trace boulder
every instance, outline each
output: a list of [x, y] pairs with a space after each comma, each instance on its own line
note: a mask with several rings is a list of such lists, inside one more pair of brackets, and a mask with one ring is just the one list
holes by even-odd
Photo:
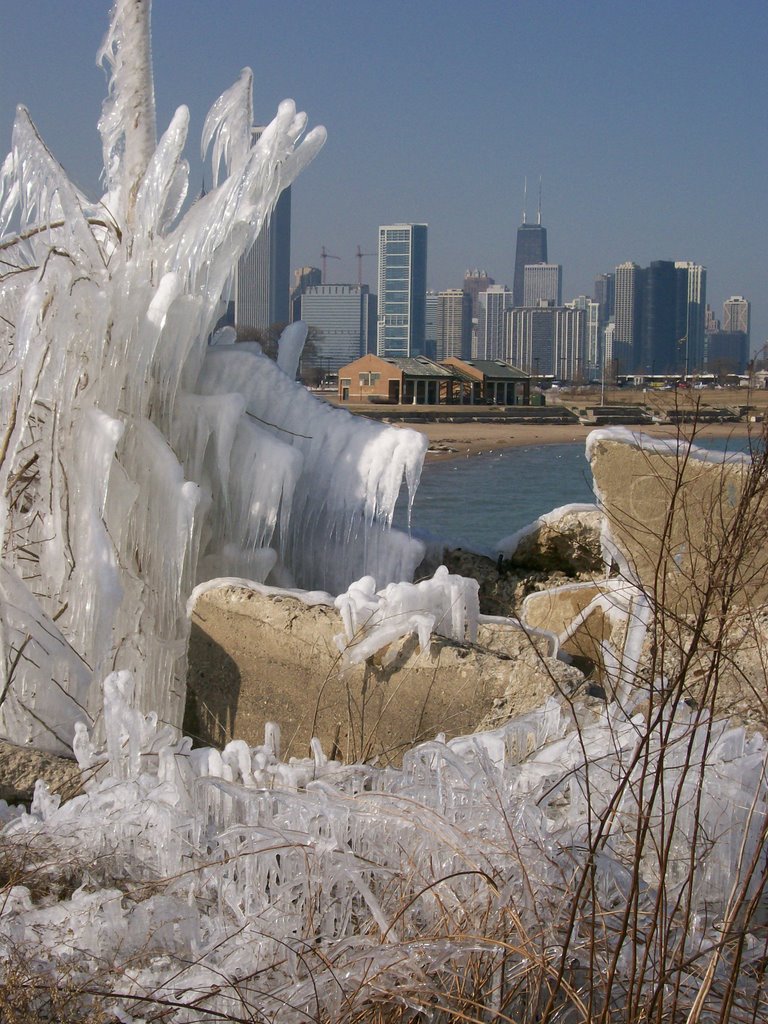
[[499, 547], [506, 567], [543, 571], [548, 573], [559, 572], [571, 577], [587, 573], [603, 573], [604, 564], [601, 543], [603, 516], [596, 506], [582, 505], [569, 505], [554, 510], [540, 517], [528, 526], [500, 542]]
[[514, 624], [480, 625], [477, 643], [467, 645], [433, 635], [429, 650], [419, 650], [415, 636], [407, 638], [361, 665], [344, 666], [333, 637], [344, 632], [339, 614], [325, 605], [308, 606], [292, 595], [265, 595], [247, 588], [225, 587], [205, 593], [195, 604], [188, 681], [188, 713], [184, 728], [201, 742], [220, 746], [236, 737], [254, 745], [263, 741], [265, 724], [271, 721], [280, 725], [283, 757], [306, 756], [312, 736], [318, 736], [326, 752], [347, 761], [363, 759], [396, 762], [408, 747], [441, 733], [449, 737], [473, 732], [482, 724], [538, 707], [550, 695], [571, 690], [584, 680], [581, 673], [549, 656], [550, 639], [530, 636]]

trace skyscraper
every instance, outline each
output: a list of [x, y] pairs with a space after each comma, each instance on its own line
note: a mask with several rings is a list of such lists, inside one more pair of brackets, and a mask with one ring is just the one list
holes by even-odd
[[478, 348], [476, 358], [489, 360], [506, 358], [505, 313], [512, 305], [512, 293], [505, 287], [494, 285], [479, 295]]
[[[265, 329], [276, 323], [287, 323], [290, 318], [290, 252], [291, 230], [291, 191], [290, 186], [281, 193], [269, 221], [264, 225], [252, 248], [239, 259], [235, 276], [233, 299], [233, 319], [235, 326], [247, 326]], [[252, 130], [252, 144], [257, 143], [265, 126], [255, 126]]]
[[494, 279], [488, 275], [486, 271], [477, 269], [467, 270], [464, 277], [463, 290], [471, 297], [471, 317], [472, 321], [471, 332], [471, 351], [473, 356], [477, 356], [477, 331], [479, 316], [479, 304], [478, 295], [496, 283]]
[[742, 296], [732, 296], [723, 303], [723, 330], [727, 332], [743, 332], [749, 341], [750, 329], [750, 302]]
[[523, 221], [517, 232], [516, 250], [512, 294], [512, 307], [524, 306], [524, 269], [527, 265], [547, 263], [547, 233], [541, 222], [541, 185], [540, 183], [536, 225], [527, 223], [525, 204], [524, 198]]
[[543, 302], [551, 303], [557, 306], [562, 306], [562, 266], [557, 264], [537, 263], [524, 266], [524, 294], [523, 305], [527, 307], [536, 306]]
[[642, 280], [641, 319], [639, 347], [635, 349], [635, 363], [626, 365], [626, 373], [635, 370], [653, 374], [673, 374], [683, 371], [683, 365], [685, 325], [682, 315], [684, 293], [682, 280], [676, 271], [674, 262], [666, 260], [653, 261], [643, 273]]
[[422, 353], [431, 359], [436, 358], [437, 338], [437, 323], [438, 315], [439, 297], [438, 292], [427, 290], [425, 300], [425, 320], [424, 345]]
[[584, 310], [585, 315], [584, 332], [584, 346], [583, 361], [580, 368], [582, 375], [588, 379], [600, 379], [602, 375], [602, 362], [603, 358], [602, 345], [602, 324], [600, 316], [600, 303], [582, 294], [567, 305], [572, 308]]
[[319, 267], [305, 266], [294, 270], [294, 285], [291, 294], [291, 319], [294, 321], [301, 319], [301, 306], [300, 299], [306, 289], [312, 286], [318, 286], [322, 284], [322, 273]]
[[[733, 296], [723, 303], [723, 330], [715, 329], [708, 332], [705, 339], [705, 364], [708, 371], [715, 373], [722, 377], [729, 373], [744, 373], [747, 368], [750, 355], [749, 333], [750, 329], [750, 302], [742, 296]], [[720, 327], [713, 317], [715, 328]]]
[[594, 298], [599, 304], [600, 308], [599, 312], [601, 324], [605, 324], [614, 314], [615, 286], [615, 274], [611, 273], [598, 274], [595, 280]]
[[405, 224], [380, 225], [378, 252], [378, 309], [377, 354], [382, 357], [406, 357], [423, 354], [425, 333], [426, 272], [427, 248], [427, 224]]
[[691, 261], [676, 261], [675, 266], [679, 279], [678, 292], [680, 305], [678, 311], [678, 328], [684, 364], [681, 368], [683, 373], [691, 373], [702, 370], [705, 364], [706, 283], [706, 268]]
[[579, 381], [585, 379], [586, 321], [586, 310], [574, 306], [554, 308], [554, 318], [553, 359], [555, 376], [564, 381]]
[[450, 289], [438, 293], [436, 333], [436, 360], [442, 360], [453, 356], [462, 359], [471, 358], [471, 296], [461, 289]]
[[375, 297], [370, 295], [367, 285], [332, 284], [328, 285], [307, 285], [298, 300], [300, 304], [300, 319], [315, 329], [314, 345], [316, 349], [309, 360], [326, 372], [334, 371], [368, 352], [369, 337], [375, 311]]
[[632, 262], [625, 262], [616, 268], [615, 277], [615, 315], [611, 358], [614, 365], [610, 369], [610, 376], [634, 371], [640, 347], [643, 272], [639, 265]]
[[511, 309], [506, 320], [506, 348], [509, 360], [516, 367], [534, 376], [538, 383], [543, 375], [555, 376], [554, 342], [556, 309], [550, 306], [522, 307]]

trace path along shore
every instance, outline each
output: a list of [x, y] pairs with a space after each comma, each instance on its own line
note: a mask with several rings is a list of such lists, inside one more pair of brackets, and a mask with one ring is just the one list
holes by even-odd
[[[517, 423], [433, 422], [435, 423], [395, 424], [417, 430], [427, 436], [430, 446], [427, 459], [433, 461], [473, 455], [505, 448], [577, 442], [584, 443], [589, 433], [596, 428], [574, 424]], [[696, 438], [703, 444], [707, 438], [729, 438], [740, 439], [751, 435], [757, 438], [761, 436], [763, 428], [761, 424], [738, 423], [704, 424], [696, 428]], [[678, 436], [677, 428], [667, 425], [644, 425], [625, 428], [635, 432], [662, 438], [674, 438]], [[680, 426], [680, 435], [690, 437], [690, 426]]]

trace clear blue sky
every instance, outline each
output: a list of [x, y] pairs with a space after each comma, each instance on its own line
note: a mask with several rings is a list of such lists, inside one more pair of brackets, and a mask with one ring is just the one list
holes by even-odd
[[[550, 260], [564, 265], [564, 297], [592, 291], [594, 276], [626, 260], [692, 259], [708, 267], [708, 299], [719, 317], [724, 297], [743, 293], [753, 302], [753, 348], [768, 339], [766, 170], [768, 166], [768, 4], [763, 0], [741, 2], [540, 0], [498, 2], [439, 0], [313, 0], [154, 0], [153, 47], [159, 128], [165, 127], [175, 106], [186, 102], [192, 112], [190, 156], [195, 193], [200, 185], [199, 136], [206, 109], [247, 64], [253, 68], [256, 119], [270, 119], [280, 99], [289, 96], [329, 132], [328, 145], [294, 187], [292, 265], [319, 264], [322, 245], [343, 259], [328, 262], [329, 280], [356, 281], [355, 246], [373, 252], [378, 223], [419, 220], [429, 224], [429, 286], [458, 287], [467, 267], [484, 267], [498, 282], [511, 285], [516, 229], [521, 219], [523, 179], [529, 180], [528, 218], [535, 217], [537, 177], [543, 175], [543, 222], [548, 227]], [[96, 196], [101, 153], [96, 127], [105, 80], [93, 61], [108, 21], [107, 0], [4, 0], [0, 36], [0, 124], [3, 154], [8, 150], [15, 103], [25, 103], [49, 147], [80, 186]], [[364, 280], [375, 279], [375, 257], [364, 260]]]

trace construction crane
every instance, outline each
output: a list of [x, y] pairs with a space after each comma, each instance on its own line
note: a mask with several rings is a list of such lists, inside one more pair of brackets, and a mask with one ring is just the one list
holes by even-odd
[[357, 271], [357, 281], [358, 287], [362, 287], [362, 261], [363, 257], [376, 254], [372, 252], [362, 252], [359, 243], [356, 249]]
[[342, 259], [338, 256], [328, 253], [324, 245], [321, 248], [321, 272], [322, 284], [326, 284], [327, 259], [334, 259], [338, 260]]

